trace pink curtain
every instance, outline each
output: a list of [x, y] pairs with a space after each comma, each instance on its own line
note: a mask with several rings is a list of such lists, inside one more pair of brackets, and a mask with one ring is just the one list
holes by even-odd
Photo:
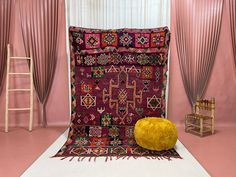
[[11, 14], [12, 4], [12, 0], [0, 0], [0, 94], [1, 94], [5, 72], [7, 57], [7, 44], [9, 43], [10, 29]]
[[43, 126], [47, 126], [47, 121], [45, 111], [45, 106], [52, 84], [54, 76], [57, 60], [57, 53], [58, 31], [58, 20], [59, 22], [58, 13], [59, 4], [58, 0], [21, 0], [19, 1], [21, 25], [23, 36], [24, 45], [27, 56], [31, 55], [33, 58], [33, 65], [34, 69], [33, 74], [34, 86], [39, 100], [41, 104], [41, 113]]
[[181, 73], [186, 93], [191, 104], [194, 105], [197, 98], [202, 98], [206, 89], [208, 81], [210, 77], [214, 62], [218, 44], [220, 32], [222, 15], [223, 7], [223, 0], [193, 0], [189, 1], [185, 0], [175, 0], [176, 14], [176, 40], [177, 50]]
[[234, 61], [235, 67], [236, 69], [236, 1], [234, 0], [229, 0], [229, 4], [230, 20], [231, 36], [232, 45], [233, 49]]

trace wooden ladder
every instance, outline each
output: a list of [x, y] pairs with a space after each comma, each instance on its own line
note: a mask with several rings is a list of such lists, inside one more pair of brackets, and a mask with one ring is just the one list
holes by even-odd
[[[30, 112], [29, 121], [29, 131], [32, 131], [33, 117], [33, 61], [32, 57], [12, 57], [11, 54], [10, 50], [10, 46], [8, 43], [7, 48], [7, 64], [6, 83], [6, 101], [5, 120], [5, 132], [8, 132], [8, 126], [9, 114], [8, 116], [9, 111], [28, 111]], [[9, 93], [11, 92], [30, 92], [30, 106], [25, 108], [9, 108]], [[9, 85], [9, 77], [12, 76], [16, 76], [19, 75], [28, 75], [30, 78], [30, 88], [25, 89], [21, 88], [10, 88]], [[30, 67], [29, 72], [23, 73], [24, 72], [19, 73], [15, 72], [10, 72], [10, 61], [13, 60], [29, 60], [30, 62]]]

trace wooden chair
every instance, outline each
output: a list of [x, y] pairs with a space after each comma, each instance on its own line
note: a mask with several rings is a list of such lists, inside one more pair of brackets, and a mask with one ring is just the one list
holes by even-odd
[[188, 132], [202, 136], [208, 133], [214, 134], [214, 128], [215, 110], [215, 98], [211, 98], [211, 100], [197, 100], [196, 103], [193, 108], [193, 113], [191, 114], [186, 115], [185, 120], [185, 131]]

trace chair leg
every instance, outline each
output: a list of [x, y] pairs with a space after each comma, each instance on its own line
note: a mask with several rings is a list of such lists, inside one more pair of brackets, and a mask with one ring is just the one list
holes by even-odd
[[203, 136], [203, 119], [200, 119], [200, 135]]
[[212, 134], [214, 134], [214, 120], [212, 118], [212, 126], [211, 124], [212, 128], [211, 126], [212, 130]]
[[187, 130], [187, 116], [185, 119], [185, 132], [189, 132]]

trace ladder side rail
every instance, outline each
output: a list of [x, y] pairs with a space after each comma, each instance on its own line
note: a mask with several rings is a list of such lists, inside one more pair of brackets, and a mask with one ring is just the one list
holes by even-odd
[[9, 124], [8, 120], [8, 116], [9, 100], [9, 91], [8, 93], [9, 85], [9, 79], [10, 63], [10, 44], [8, 44], [7, 47], [7, 65], [6, 80], [6, 104], [5, 109], [6, 107], [5, 112], [5, 132], [8, 132], [8, 125], [9, 127], [8, 122]]
[[30, 112], [29, 127], [29, 131], [32, 131], [33, 121], [33, 59], [31, 56], [30, 63]]

